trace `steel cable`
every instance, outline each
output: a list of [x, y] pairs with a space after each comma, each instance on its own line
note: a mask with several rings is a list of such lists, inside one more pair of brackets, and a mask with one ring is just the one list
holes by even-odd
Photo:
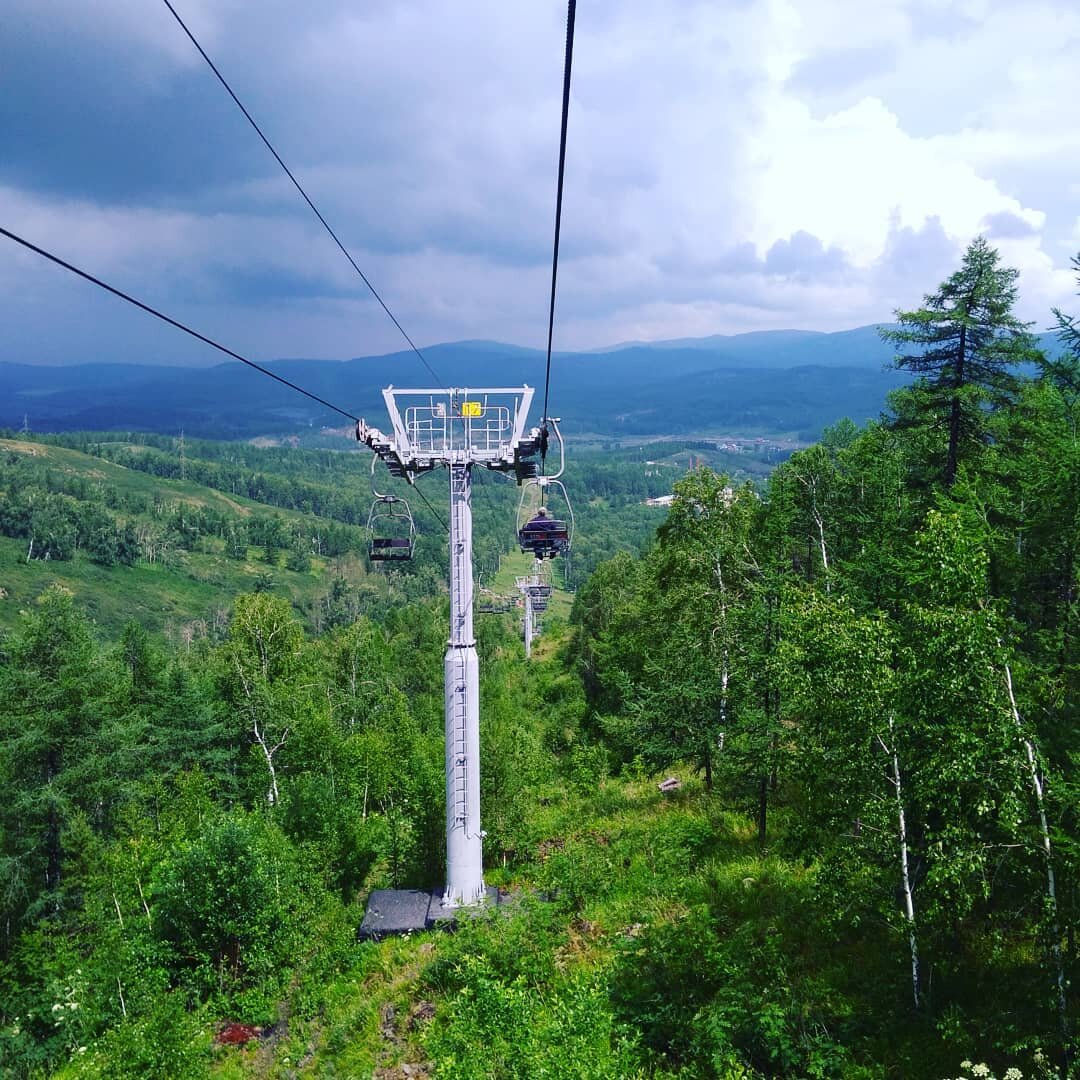
[[295, 391], [337, 413], [355, 422], [359, 422], [360, 418], [351, 413], [336, 406], [255, 362], [143, 302], [1, 226], [0, 233], [31, 251], [110, 293], [232, 358], [264, 374]]
[[416, 355], [439, 385], [443, 382], [430, 363], [413, 341], [334, 231], [237, 95], [176, 10], [170, 0], [163, 0], [163, 2], [261, 140], [270, 152], [326, 231]]
[[554, 237], [545, 379], [543, 422], [546, 427], [541, 449], [542, 467], [546, 465], [547, 445], [546, 424], [549, 413], [549, 396], [558, 263], [560, 241], [569, 104], [576, 9], [576, 0], [568, 0], [568, 6], [559, 156]]

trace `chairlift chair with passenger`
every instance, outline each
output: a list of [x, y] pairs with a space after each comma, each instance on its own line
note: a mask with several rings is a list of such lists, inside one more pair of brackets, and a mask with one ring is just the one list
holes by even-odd
[[[565, 467], [565, 449], [557, 419], [544, 419], [544, 428], [550, 427], [555, 433], [560, 449], [560, 467], [552, 476], [539, 476], [526, 481], [523, 486], [518, 515], [518, 539], [522, 553], [531, 553], [539, 560], [548, 559], [565, 554], [571, 549], [574, 527], [573, 511], [565, 487], [560, 479]], [[556, 494], [559, 502], [566, 505], [566, 518], [556, 517], [547, 506], [552, 494]], [[539, 490], [541, 505], [533, 513], [530, 509], [530, 491], [533, 487]]]

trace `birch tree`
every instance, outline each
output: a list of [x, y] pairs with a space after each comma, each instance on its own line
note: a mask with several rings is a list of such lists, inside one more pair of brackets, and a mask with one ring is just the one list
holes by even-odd
[[227, 639], [220, 653], [225, 689], [243, 719], [250, 743], [265, 771], [265, 803], [272, 807], [280, 802], [277, 758], [289, 739], [296, 710], [302, 707], [304, 694], [298, 694], [295, 680], [302, 668], [304, 636], [302, 628], [293, 618], [287, 601], [264, 593], [243, 595], [237, 599]]
[[802, 589], [785, 602], [786, 629], [780, 650], [785, 692], [784, 716], [798, 748], [793, 761], [805, 802], [800, 806], [798, 834], [806, 846], [821, 853], [824, 863], [821, 893], [832, 909], [822, 913], [828, 921], [856, 922], [872, 912], [901, 936], [909, 956], [911, 999], [917, 1009], [922, 1001], [918, 922], [908, 825], [911, 810], [905, 770], [911, 752], [908, 730], [896, 717], [899, 685], [895, 668], [896, 631], [882, 616], [859, 614], [847, 601]]
[[704, 771], [707, 786], [711, 787], [720, 747], [733, 768], [731, 779], [755, 777], [762, 830], [773, 746], [758, 699], [756, 681], [761, 669], [754, 659], [754, 622], [749, 615], [756, 600], [755, 583], [761, 572], [754, 549], [754, 531], [761, 514], [761, 504], [749, 485], [733, 490], [723, 477], [703, 469], [675, 484], [675, 498], [668, 519], [659, 531], [659, 544], [646, 562], [637, 636], [644, 658], [634, 706], [640, 743], [647, 757], [657, 763], [691, 757]]

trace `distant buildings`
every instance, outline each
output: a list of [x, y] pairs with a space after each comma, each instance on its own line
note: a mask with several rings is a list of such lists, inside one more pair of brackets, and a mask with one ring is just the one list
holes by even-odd
[[[671, 506], [675, 497], [672, 493], [658, 497], [646, 499], [644, 504], [651, 507], [668, 508]], [[722, 493], [722, 497], [725, 503], [730, 503], [734, 497], [734, 490], [730, 487], [725, 487]]]

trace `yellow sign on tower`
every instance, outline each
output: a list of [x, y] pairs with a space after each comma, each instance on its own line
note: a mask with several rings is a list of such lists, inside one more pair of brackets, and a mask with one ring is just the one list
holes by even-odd
[[482, 417], [482, 404], [478, 401], [464, 401], [461, 406], [461, 415], [464, 417]]

